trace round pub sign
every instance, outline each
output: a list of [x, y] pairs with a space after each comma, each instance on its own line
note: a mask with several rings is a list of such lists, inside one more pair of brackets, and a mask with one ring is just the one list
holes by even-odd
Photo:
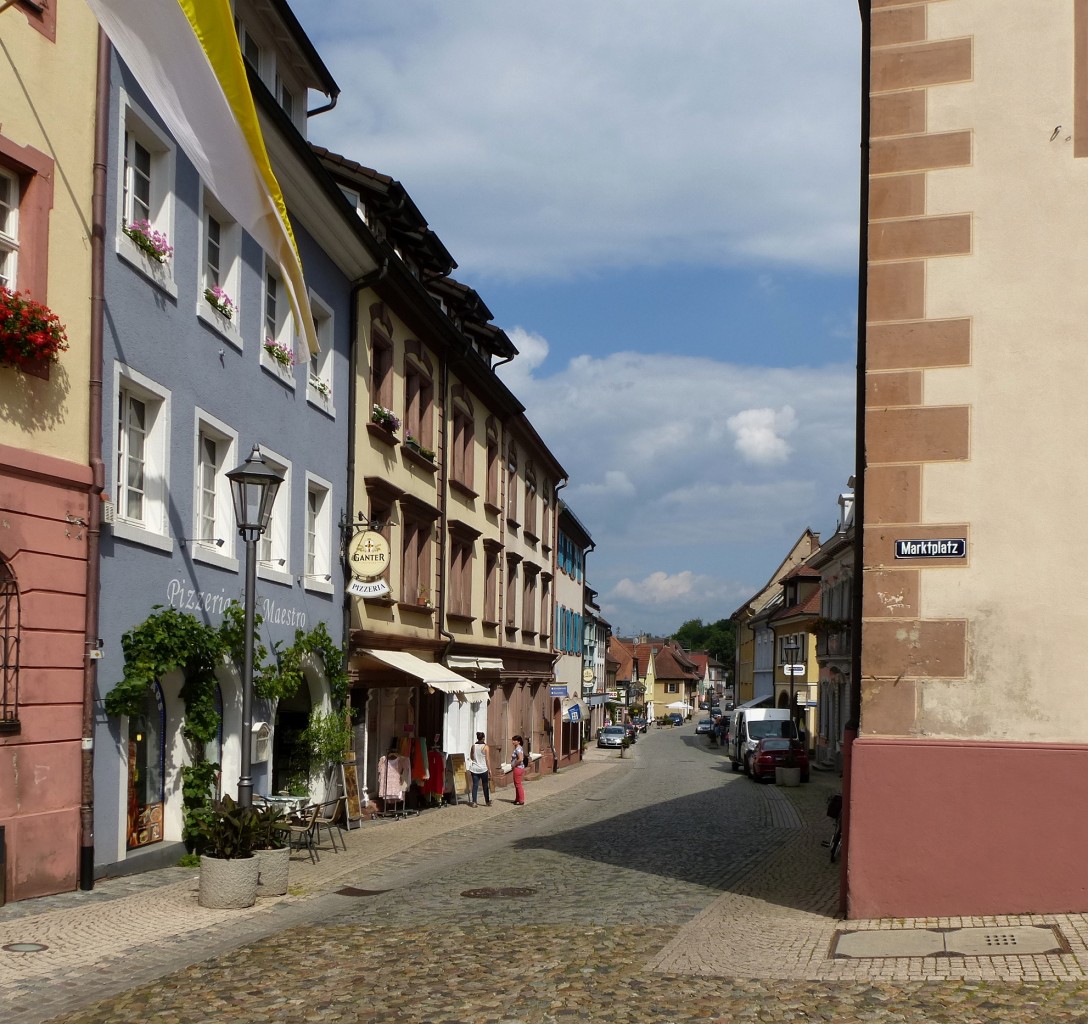
[[363, 579], [373, 579], [383, 574], [389, 566], [390, 549], [387, 540], [380, 534], [370, 529], [356, 535], [349, 544], [348, 555], [352, 574]]

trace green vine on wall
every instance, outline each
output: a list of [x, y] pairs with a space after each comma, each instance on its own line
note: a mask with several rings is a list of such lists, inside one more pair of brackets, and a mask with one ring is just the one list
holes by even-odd
[[[184, 735], [191, 763], [181, 768], [185, 842], [189, 845], [193, 827], [202, 810], [212, 803], [219, 765], [207, 759], [205, 749], [218, 735], [220, 716], [215, 705], [216, 667], [233, 660], [240, 673], [244, 657], [244, 608], [236, 601], [226, 606], [222, 624], [216, 629], [192, 615], [156, 605], [151, 616], [122, 636], [124, 663], [122, 678], [105, 697], [106, 712], [113, 716], [138, 715], [150, 686], [169, 673], [180, 670], [184, 679], [180, 695], [185, 707]], [[294, 643], [282, 651], [277, 644], [273, 660], [256, 634], [264, 620], [257, 612], [254, 617], [253, 692], [266, 699], [279, 700], [295, 695], [303, 683], [303, 661], [307, 654], [320, 658], [334, 701], [345, 700], [349, 688], [345, 655], [321, 622], [311, 631], [296, 630]]]

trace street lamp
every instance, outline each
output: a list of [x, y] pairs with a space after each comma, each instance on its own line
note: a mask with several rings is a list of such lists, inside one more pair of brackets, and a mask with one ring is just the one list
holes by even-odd
[[252, 807], [251, 747], [253, 672], [253, 633], [256, 578], [256, 544], [268, 528], [276, 495], [284, 477], [264, 461], [257, 444], [243, 465], [226, 474], [230, 483], [239, 534], [245, 543], [244, 646], [242, 689], [241, 760], [238, 788], [238, 804], [243, 807]]

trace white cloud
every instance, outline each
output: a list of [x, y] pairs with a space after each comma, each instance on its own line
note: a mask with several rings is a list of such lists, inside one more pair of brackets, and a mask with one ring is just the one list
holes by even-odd
[[735, 436], [734, 446], [745, 460], [754, 464], [768, 465], [785, 462], [792, 450], [784, 438], [796, 428], [796, 417], [792, 407], [786, 406], [779, 411], [770, 408], [752, 409], [745, 410], [729, 418], [726, 425]]
[[684, 4], [631, 4], [618, 0], [554, 0], [546, 5], [474, 0], [390, 5], [372, 0], [329, 0], [297, 11], [341, 87], [339, 106], [309, 123], [313, 139], [400, 179], [460, 263], [483, 276], [575, 275], [588, 268], [662, 265], [671, 262], [731, 265], [741, 262], [844, 269], [856, 260], [860, 24], [856, 8], [839, 0], [684, 0]]
[[[835, 522], [837, 496], [853, 471], [854, 369], [848, 366], [791, 369], [748, 367], [683, 355], [621, 352], [599, 356], [581, 355], [552, 376], [523, 374], [517, 392], [532, 423], [569, 474], [571, 483], [561, 493], [592, 535], [597, 547], [587, 561], [587, 579], [601, 595], [602, 610], [616, 628], [671, 630], [689, 618], [715, 619], [726, 616], [767, 579], [793, 542], [805, 528], [825, 529]], [[738, 451], [736, 423], [750, 424], [755, 452], [764, 441], [781, 457], [778, 461], [752, 460], [750, 451]], [[788, 434], [792, 443], [781, 452], [769, 442]], [[499, 371], [504, 380], [518, 360]], [[774, 403], [789, 394], [789, 409]]]

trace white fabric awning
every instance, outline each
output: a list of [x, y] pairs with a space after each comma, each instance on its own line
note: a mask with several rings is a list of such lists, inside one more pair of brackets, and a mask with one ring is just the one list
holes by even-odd
[[502, 658], [475, 657], [451, 655], [446, 659], [451, 668], [458, 669], [501, 671], [504, 667]]
[[436, 691], [478, 698], [489, 695], [489, 689], [459, 674], [439, 663], [426, 661], [406, 652], [386, 650], [365, 649], [363, 653], [396, 669], [417, 678], [431, 689]]

